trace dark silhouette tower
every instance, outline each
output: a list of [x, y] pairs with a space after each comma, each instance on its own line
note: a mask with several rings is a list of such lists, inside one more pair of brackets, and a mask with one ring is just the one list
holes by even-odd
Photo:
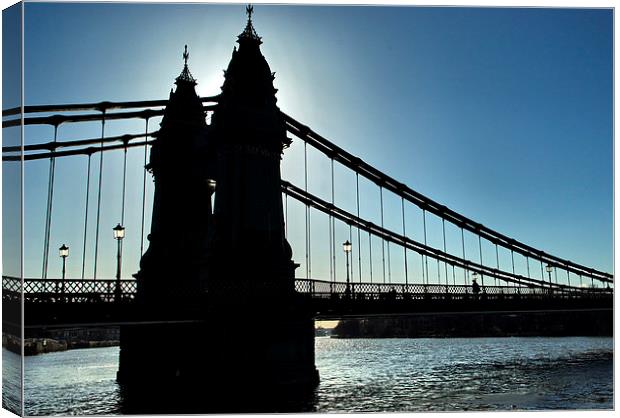
[[[294, 272], [297, 265], [292, 260], [291, 248], [285, 237], [281, 184], [280, 165], [283, 150], [290, 145], [283, 116], [276, 104], [276, 90], [273, 85], [274, 75], [260, 50], [261, 40], [251, 23], [252, 6], [247, 6], [248, 20], [245, 29], [238, 37], [239, 48], [233, 51], [217, 106], [212, 118], [211, 136], [216, 152], [216, 185], [213, 229], [209, 241], [206, 282], [208, 303], [217, 312], [226, 316], [227, 322], [217, 321], [218, 331], [225, 343], [211, 353], [224, 361], [213, 365], [211, 372], [234, 385], [247, 384], [248, 388], [295, 386], [314, 387], [318, 382], [318, 373], [314, 365], [314, 324], [310, 311], [305, 313], [294, 289]], [[243, 376], [243, 383], [234, 376]]]
[[[211, 220], [211, 182], [213, 161], [208, 150], [208, 129], [202, 103], [195, 90], [196, 82], [189, 70], [187, 62], [189, 55], [186, 45], [183, 55], [185, 63], [182, 72], [176, 79], [176, 91], [171, 90], [169, 100], [154, 144], [151, 149], [150, 160], [145, 168], [152, 172], [155, 183], [151, 231], [148, 236], [149, 246], [140, 263], [140, 271], [136, 274], [140, 299], [151, 304], [161, 302], [159, 309], [176, 309], [179, 303], [188, 304], [188, 298], [200, 298], [203, 286], [199, 279], [204, 263], [209, 224]], [[180, 300], [176, 303], [170, 300], [176, 293]]]
[[[137, 274], [139, 302], [144, 309], [174, 320], [179, 312], [193, 312], [195, 322], [125, 326], [121, 332], [121, 349], [118, 379], [125, 386], [139, 392], [147, 385], [197, 390], [204, 395], [205, 408], [194, 412], [207, 412], [209, 403], [219, 400], [221, 411], [268, 410], [285, 410], [286, 398], [314, 388], [318, 383], [318, 373], [314, 364], [314, 320], [294, 290], [294, 264], [291, 248], [285, 237], [280, 170], [282, 152], [290, 144], [284, 119], [276, 104], [274, 76], [260, 50], [261, 40], [251, 24], [252, 7], [248, 6], [248, 22], [233, 53], [210, 125], [206, 125], [202, 104], [194, 89], [196, 83], [187, 67], [187, 51], [183, 71], [176, 81], [177, 87], [171, 94], [149, 164], [155, 179], [155, 195], [149, 248], [143, 257]], [[271, 401], [270, 407], [243, 405], [238, 400], [248, 398]]]
[[[195, 91], [196, 81], [190, 73], [187, 62], [189, 56], [186, 45], [183, 56], [185, 63], [182, 71], [175, 81], [176, 89], [170, 92], [169, 100], [156, 139], [151, 148], [149, 164], [144, 168], [152, 173], [155, 185], [149, 247], [140, 260], [140, 271], [134, 275], [138, 282], [137, 301], [140, 311], [165, 322], [186, 318], [191, 313], [201, 312], [205, 294], [204, 277], [208, 231], [212, 216], [210, 178], [211, 159], [208, 150], [208, 129], [202, 103]], [[201, 333], [196, 328], [178, 323], [145, 325], [130, 325], [121, 327], [121, 340], [118, 381], [137, 388], [146, 384], [165, 384], [179, 379], [184, 366], [182, 356], [189, 353], [185, 346], [188, 336]]]
[[292, 142], [287, 136], [285, 121], [276, 104], [275, 89], [273, 85], [274, 75], [260, 50], [261, 39], [254, 30], [251, 19], [252, 8], [248, 6], [249, 17], [246, 28], [238, 37], [239, 49], [235, 48], [225, 74], [225, 79], [217, 107], [212, 119], [213, 136], [217, 150], [217, 188], [215, 202], [215, 229], [210, 241], [209, 291], [220, 293], [220, 285], [227, 287], [233, 282], [238, 290], [234, 300], [245, 299], [245, 293], [254, 299], [258, 296], [276, 301], [282, 301], [292, 296], [295, 265], [292, 260], [292, 250], [285, 237], [282, 201], [280, 163], [283, 150]]

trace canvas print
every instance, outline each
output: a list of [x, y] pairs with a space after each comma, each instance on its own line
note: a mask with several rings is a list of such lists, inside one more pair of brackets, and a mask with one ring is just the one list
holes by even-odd
[[24, 2], [3, 10], [2, 273], [3, 333], [3, 408], [19, 415], [65, 415], [588, 410], [613, 410], [613, 14], [613, 9], [228, 4]]

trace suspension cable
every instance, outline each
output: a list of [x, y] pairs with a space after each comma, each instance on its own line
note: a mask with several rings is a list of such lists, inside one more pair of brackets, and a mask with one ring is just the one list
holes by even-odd
[[[288, 129], [292, 133], [307, 141], [321, 152], [329, 152], [345, 165], [354, 167], [361, 174], [377, 184], [382, 183], [387, 189], [397, 193], [413, 203], [427, 205], [430, 211], [444, 217], [449, 221], [464, 226], [469, 230], [481, 230], [487, 240], [498, 243], [507, 248], [514, 249], [523, 255], [528, 254], [536, 259], [543, 259], [548, 262], [555, 263], [566, 263], [568, 270], [576, 274], [583, 274], [597, 280], [610, 282], [614, 279], [610, 273], [605, 273], [558, 258], [531, 247], [491, 230], [456, 213], [411, 190], [341, 149], [318, 135], [303, 125], [283, 113]], [[52, 109], [69, 110], [68, 106], [73, 110], [85, 108], [96, 109], [105, 114], [106, 109], [151, 106], [161, 105], [158, 100], [148, 102], [128, 102], [123, 104], [104, 102], [97, 104], [79, 105], [28, 106], [25, 112], [48, 111]], [[109, 119], [124, 119], [137, 117], [144, 118], [144, 112], [129, 112], [120, 114], [112, 113], [105, 117]], [[100, 116], [93, 115], [83, 115], [67, 116], [64, 120], [68, 122], [76, 122], [98, 120]], [[29, 118], [21, 123], [28, 124], [53, 124], [53, 117], [46, 117], [42, 118]], [[20, 123], [20, 120], [3, 122], [3, 126], [14, 126], [10, 123]], [[208, 99], [200, 100], [204, 101], [217, 101], [217, 97]], [[148, 110], [158, 115], [161, 110]]]
[[612, 275], [553, 256], [490, 229], [418, 193], [356, 157], [319, 135], [308, 127], [300, 123], [283, 113], [289, 131], [301, 139], [308, 142], [319, 151], [332, 156], [344, 165], [360, 174], [376, 184], [382, 186], [400, 196], [404, 196], [407, 200], [421, 207], [427, 208], [429, 212], [441, 217], [445, 217], [449, 221], [479, 235], [483, 235], [485, 239], [516, 251], [521, 254], [555, 263], [568, 263], [574, 273], [583, 273], [603, 281], [613, 281]]
[[[96, 103], [68, 104], [44, 105], [31, 105], [23, 107], [23, 113], [31, 113], [73, 111], [98, 110], [104, 108], [109, 110], [114, 109], [142, 108], [149, 107], [165, 107], [168, 103], [168, 99], [163, 100], [134, 101], [120, 102], [110, 102], [108, 101]], [[22, 113], [22, 108], [16, 107], [10, 109], [6, 109], [1, 112], [3, 117], [15, 115]], [[209, 96], [201, 97], [200, 100], [203, 103], [209, 102], [218, 103], [219, 95], [214, 96]]]
[[[333, 261], [334, 253], [333, 255], [334, 247], [333, 243], [332, 224], [332, 217], [331, 212], [328, 216], [328, 229], [329, 243], [329, 247], [330, 255], [329, 253], [330, 273], [330, 281], [335, 282], [334, 265], [334, 259]], [[333, 159], [330, 159], [332, 170], [332, 177], [333, 175], [333, 163], [334, 163]], [[333, 203], [333, 186], [332, 188], [332, 205]]]
[[[127, 147], [125, 142], [123, 162], [123, 171], [122, 190], [121, 213], [121, 225], [125, 227], [125, 221], [124, 223], [125, 215], [125, 208], [126, 186], [127, 160]], [[122, 258], [123, 250], [123, 240], [120, 240], [119, 245], [119, 254]], [[122, 262], [119, 267], [122, 269]], [[122, 276], [122, 270], [121, 272], [121, 278]]]
[[[40, 151], [47, 151], [46, 153], [40, 154], [25, 154], [24, 157], [27, 160], [31, 160], [33, 156], [40, 156], [41, 159], [48, 159], [53, 155], [57, 157], [62, 155], [62, 153], [52, 153], [55, 151], [62, 148], [73, 148], [81, 146], [94, 145], [99, 145], [102, 141], [100, 137], [95, 138], [72, 140], [67, 140], [55, 142], [53, 141], [24, 145], [23, 150], [24, 152]], [[104, 138], [103, 143], [125, 142], [129, 142], [134, 139], [145, 137], [145, 134], [141, 133], [139, 134], [126, 134]], [[5, 146], [1, 148], [3, 153], [21, 152], [22, 150], [20, 146]], [[155, 136], [158, 131], [155, 132], [147, 133], [146, 136]]]
[[[336, 281], [337, 273], [336, 255], [336, 251], [335, 246], [336, 246], [335, 233], [335, 220], [332, 214], [330, 212], [330, 216], [332, 228], [332, 252], [333, 262], [332, 260], [333, 267], [334, 281]], [[335, 207], [335, 187], [334, 166], [334, 160], [335, 159], [331, 158], [331, 204]]]
[[[444, 253], [447, 253], [446, 239], [445, 226], [445, 219], [442, 218], [442, 222], [443, 242], [443, 247]], [[448, 280], [448, 266], [446, 262], [444, 262], [445, 272], [445, 276], [446, 286], [448, 286], [449, 285]]]
[[[482, 247], [481, 244], [481, 237], [482, 236], [478, 235], [479, 241], [479, 248], [480, 260], [480, 264], [483, 265]], [[484, 276], [481, 272], [480, 276], [481, 280], [481, 284], [484, 288]]]
[[[423, 222], [424, 240], [424, 244], [426, 247], [427, 243], [427, 239], [426, 220], [426, 210], [424, 209], [422, 210], [423, 214]], [[428, 257], [427, 257], [423, 255], [424, 263], [424, 269], [426, 273], [426, 278], [427, 284], [430, 284], [430, 278], [428, 270]]]
[[81, 278], [83, 281], [85, 277], [85, 270], [87, 234], [88, 218], [89, 198], [90, 184], [91, 164], [92, 154], [88, 154], [87, 171], [86, 191], [85, 204], [84, 228], [83, 241], [82, 265]]
[[392, 283], [391, 276], [391, 264], [390, 241], [388, 241], [386, 243], [387, 253], [387, 257], [388, 277], [388, 283]]
[[[357, 233], [358, 255], [358, 266], [359, 282], [362, 283], [362, 272], [361, 251], [361, 235], [360, 237], [361, 232], [359, 228], [357, 228]], [[357, 217], [360, 218], [360, 207], [359, 184], [359, 173], [356, 173], [356, 199], [357, 213]]]
[[420, 254], [421, 258], [421, 266], [422, 280], [422, 284], [424, 285], [426, 284], [424, 268], [424, 255], [422, 254]]
[[[30, 161], [35, 160], [55, 158], [68, 156], [83, 155], [88, 155], [89, 153], [100, 152], [105, 152], [115, 150], [122, 149], [126, 146], [122, 144], [119, 145], [101, 146], [97, 148], [89, 147], [85, 147], [77, 149], [65, 151], [54, 151], [34, 154], [16, 155], [3, 156], [1, 161]], [[129, 143], [126, 147], [137, 147], [145, 145], [145, 142]]]
[[[353, 246], [352, 225], [353, 224], [349, 223], [349, 241], [351, 244], [351, 252], [353, 248]], [[350, 265], [350, 271], [346, 273], [349, 274], [350, 272], [350, 276], [352, 282], [353, 276], [353, 269], [354, 265], [352, 262]], [[351, 254], [351, 259], [353, 255], [354, 254]]]
[[[357, 218], [354, 213], [347, 212], [315, 196], [308, 193], [286, 181], [282, 181], [282, 191], [289, 194], [296, 199], [324, 213], [332, 213], [334, 217], [347, 224], [370, 232], [376, 235], [380, 238], [398, 245], [406, 245], [412, 250], [438, 260], [443, 261], [484, 274], [491, 277], [496, 276], [507, 282], [521, 281], [526, 280], [529, 286], [533, 285], [537, 287], [543, 286], [546, 284], [536, 279], [531, 279], [521, 276], [511, 276], [507, 273], [479, 264], [464, 260], [442, 251], [422, 244], [413, 240], [376, 225], [371, 222]], [[568, 286], [563, 285], [556, 285], [557, 288], [563, 289]]]
[[[500, 270], [499, 252], [498, 248], [498, 244], [496, 242], [495, 246], [496, 252], [496, 257], [497, 269]], [[496, 287], [497, 285], [497, 279], [498, 278], [494, 277], [494, 283]]]
[[[514, 252], [511, 248], [511, 254], [512, 270], [513, 276], [516, 276], [515, 270], [514, 253]], [[515, 287], [516, 289], [517, 285], [515, 282]], [[519, 282], [519, 286], [520, 288], [520, 284]]]
[[[408, 275], [407, 254], [407, 249], [404, 245], [403, 249], [404, 257], [405, 280], [406, 287], [407, 285], [408, 287]], [[406, 235], [405, 212], [404, 199], [404, 198], [401, 197], [402, 220], [403, 232], [403, 237], [406, 237]]]
[[[309, 206], [305, 205], [305, 250], [306, 272], [306, 279], [310, 279], [310, 268], [309, 255], [310, 251], [309, 230]], [[304, 191], [307, 192], [308, 190], [308, 180], [307, 157], [307, 144], [308, 143], [304, 142]]]
[[455, 267], [456, 266], [452, 265], [452, 271], [453, 281], [453, 285], [456, 286], [456, 280], [455, 271]]
[[368, 232], [369, 252], [369, 265], [370, 279], [370, 283], [373, 283], [373, 275], [372, 256], [372, 249], [371, 234], [369, 230]]
[[[462, 256], [463, 260], [466, 260], [465, 249], [464, 233], [464, 229], [462, 226], [461, 228], [462, 248]], [[468, 283], [468, 271], [467, 269], [463, 269], [464, 279], [464, 285], [467, 285]]]
[[[93, 279], [96, 280], [97, 276], [98, 247], [99, 245], [100, 217], [101, 207], [102, 185], [103, 171], [104, 153], [100, 152], [99, 168], [98, 189], [97, 207], [96, 224], [95, 250], [94, 257], [94, 268]], [[101, 149], [103, 149], [103, 141], [105, 129], [105, 108], [102, 111], [101, 119], [102, 123], [101, 128], [101, 136], [102, 140], [101, 145]]]
[[[42, 265], [42, 279], [47, 279], [49, 254], [51, 227], [54, 187], [55, 167], [55, 158], [51, 156], [50, 161], [48, 183], [48, 189], [46, 213], [45, 231], [44, 240], [43, 267]], [[54, 137], [53, 142], [56, 143], [57, 141], [58, 123], [54, 123]]]
[[334, 281], [333, 271], [332, 252], [332, 238], [331, 223], [331, 219], [332, 217], [330, 213], [328, 216], [328, 227], [329, 247], [329, 261], [330, 281]]
[[[379, 185], [380, 193], [380, 214], [381, 228], [384, 228], [384, 221], [383, 200], [383, 187]], [[382, 239], [381, 244], [382, 242], [382, 256], [383, 278], [383, 283], [386, 283], [386, 275], [385, 254], [385, 240]]]
[[307, 207], [308, 225], [307, 223], [308, 232], [307, 237], [308, 235], [308, 274], [309, 278], [312, 277], [312, 257], [311, 236], [311, 210], [310, 206]]
[[[94, 275], [96, 278], [97, 270], [98, 250], [99, 240], [99, 236], [101, 208], [102, 181], [103, 155], [101, 155], [100, 162], [99, 190], [99, 196], [97, 206], [97, 224], [96, 239], [95, 248]], [[104, 137], [105, 122], [108, 117], [106, 113], [106, 108], [100, 108], [101, 113], [102, 127], [102, 141]], [[576, 272], [575, 268], [575, 264], [567, 261], [566, 267], [567, 271], [567, 276], [568, 274], [567, 280], [570, 280], [570, 272]], [[310, 243], [310, 238], [308, 237], [308, 244], [307, 242], [308, 250], [308, 259], [311, 260], [310, 250], [311, 252]], [[530, 258], [526, 257], [528, 272], [528, 278], [530, 277], [529, 266], [529, 259]], [[389, 245], [390, 247], [390, 242], [388, 242], [388, 263], [390, 263], [390, 250]], [[310, 223], [310, 219], [308, 219], [308, 234], [309, 236], [311, 232]], [[536, 254], [537, 255], [532, 257], [536, 259], [539, 257], [545, 257], [549, 255], [544, 255]], [[359, 230], [358, 233], [358, 253], [361, 245], [359, 238]], [[47, 252], [48, 252], [46, 259], [50, 258], [49, 257], [49, 237], [48, 240], [48, 248]], [[307, 268], [311, 270], [311, 263], [307, 263]], [[50, 231], [51, 229], [51, 209], [50, 212], [50, 217], [49, 221], [50, 225]], [[390, 281], [391, 279], [391, 263], [389, 269]], [[390, 182], [387, 187], [390, 191], [392, 185]], [[587, 274], [596, 274], [596, 271], [592, 271], [588, 270], [590, 273]], [[496, 253], [497, 251], [497, 246], [499, 241], [491, 241], [496, 243]], [[361, 255], [358, 255], [358, 264], [361, 260]], [[479, 234], [479, 245], [481, 246], [480, 242], [482, 237]], [[311, 208], [307, 207], [308, 212], [307, 216], [310, 217], [309, 209]], [[597, 280], [605, 281], [607, 279], [599, 279], [597, 275]], [[481, 261], [482, 259], [482, 252], [480, 248]], [[556, 271], [556, 284], [557, 282], [557, 269]], [[594, 280], [595, 276], [589, 276]], [[122, 217], [124, 217], [124, 207], [123, 209], [123, 213]], [[361, 277], [361, 266], [360, 268], [360, 279]], [[52, 153], [50, 159], [54, 157]], [[306, 184], [307, 182], [307, 172], [306, 174]], [[49, 231], [47, 235], [52, 235]], [[521, 251], [518, 247], [516, 251]], [[103, 151], [103, 142], [101, 148]], [[359, 172], [363, 175], [366, 175], [362, 172]], [[147, 129], [148, 127], [148, 120], [147, 122]], [[333, 244], [335, 246], [335, 239]], [[383, 248], [385, 243], [383, 241]], [[334, 259], [335, 257], [335, 250], [334, 252]], [[124, 173], [124, 177], [127, 175]], [[405, 255], [406, 253], [406, 247], [405, 249]], [[406, 255], [405, 257], [405, 263], [406, 261]], [[334, 269], [335, 267], [335, 261], [334, 263]], [[123, 196], [124, 201], [125, 196]], [[495, 279], [496, 283], [498, 281]], [[356, 171], [356, 175], [358, 174]], [[333, 165], [333, 158], [332, 163]], [[383, 206], [382, 211], [383, 213]], [[307, 144], [307, 142], [304, 143]], [[47, 265], [47, 259], [46, 262]]]
[[531, 277], [530, 274], [529, 257], [528, 258], [526, 255], [526, 261], [527, 271], [527, 275], [529, 279]]

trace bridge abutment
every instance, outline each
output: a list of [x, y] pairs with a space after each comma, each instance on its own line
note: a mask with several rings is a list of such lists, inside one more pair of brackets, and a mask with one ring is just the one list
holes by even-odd
[[[175, 394], [182, 394], [166, 409], [172, 413], [191, 412], [192, 405], [184, 405], [183, 402], [200, 403], [199, 412], [216, 412], [220, 410], [230, 412], [270, 411], [269, 407], [265, 408], [264, 402], [271, 402], [279, 408], [285, 405], [287, 394], [293, 394], [298, 397], [310, 396], [320, 380], [314, 362], [314, 321], [309, 314], [289, 312], [285, 315], [276, 316], [256, 311], [222, 317], [212, 317], [199, 322], [144, 325], [126, 325], [121, 328], [120, 362], [117, 376], [129, 408], [137, 412], [148, 413], [151, 406], [153, 411], [162, 412], [153, 406], [160, 402], [168, 403]], [[153, 399], [153, 394], [159, 394], [167, 399]], [[188, 394], [194, 394], [191, 400], [183, 401]]]

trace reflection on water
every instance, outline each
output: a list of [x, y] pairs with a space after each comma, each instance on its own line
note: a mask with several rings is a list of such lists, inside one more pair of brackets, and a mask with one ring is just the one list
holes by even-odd
[[21, 357], [17, 354], [11, 352], [3, 348], [2, 357], [2, 407], [14, 413], [21, 414]]
[[318, 394], [317, 411], [425, 411], [539, 409], [589, 409], [612, 408], [613, 340], [609, 338], [502, 338], [458, 339], [366, 339], [338, 340], [317, 338], [317, 349], [322, 379]]
[[119, 389], [115, 379], [118, 366], [118, 347], [93, 349], [82, 349], [25, 357], [25, 364], [24, 383], [25, 411], [26, 415], [74, 415], [97, 414], [116, 414], [120, 412], [119, 403]]
[[[302, 400], [290, 400], [277, 407], [269, 406], [265, 409], [281, 411], [409, 411], [583, 409], [613, 409], [613, 340], [609, 338], [491, 338], [469, 339], [345, 339], [316, 338], [316, 363], [321, 375], [321, 384], [314, 393]], [[115, 381], [118, 358], [118, 347], [76, 350], [25, 358], [25, 381], [26, 415], [115, 414], [130, 412]], [[192, 413], [213, 412], [214, 408], [204, 405], [204, 398], [193, 396], [192, 407], [185, 402], [177, 402], [178, 411], [168, 410], [160, 412]], [[151, 396], [149, 402], [155, 410], [162, 400]]]

